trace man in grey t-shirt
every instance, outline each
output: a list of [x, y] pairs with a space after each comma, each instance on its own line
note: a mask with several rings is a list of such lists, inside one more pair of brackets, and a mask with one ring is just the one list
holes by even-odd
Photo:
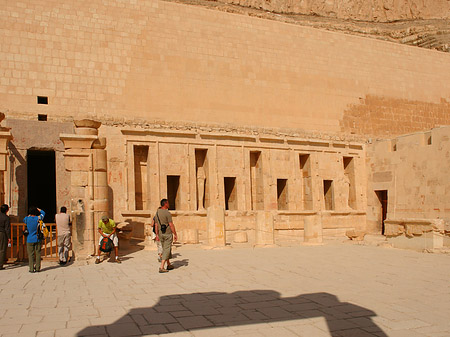
[[67, 213], [67, 208], [63, 206], [60, 210], [60, 213], [56, 214], [55, 218], [58, 234], [58, 247], [59, 261], [60, 265], [65, 265], [68, 261], [68, 255], [71, 243], [71, 232], [70, 225], [71, 227], [70, 217]]
[[[171, 249], [173, 240], [177, 241], [177, 234], [173, 223], [171, 214], [168, 210], [169, 206], [169, 203], [167, 199], [162, 199], [160, 205], [161, 203], [161, 208], [158, 209], [156, 213], [157, 228], [156, 235], [156, 240], [161, 240], [162, 250], [162, 258], [161, 265], [159, 269], [159, 273], [164, 273], [175, 268], [173, 266], [170, 262], [170, 258], [172, 258]], [[167, 262], [167, 269], [163, 268]]]

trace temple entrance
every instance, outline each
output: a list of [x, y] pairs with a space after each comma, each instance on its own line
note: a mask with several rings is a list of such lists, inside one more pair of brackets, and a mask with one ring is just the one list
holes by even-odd
[[380, 190], [375, 192], [380, 202], [381, 210], [381, 234], [384, 235], [385, 233], [385, 226], [384, 222], [385, 222], [387, 216], [388, 196], [388, 191], [386, 190]]
[[27, 157], [27, 207], [34, 206], [38, 207], [44, 210], [46, 214], [43, 222], [53, 223], [56, 212], [56, 181], [55, 158], [55, 152], [52, 150], [27, 150]]

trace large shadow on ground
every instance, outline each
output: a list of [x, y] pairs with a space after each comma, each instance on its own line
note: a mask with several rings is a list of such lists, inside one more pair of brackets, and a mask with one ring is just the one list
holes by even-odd
[[92, 326], [80, 331], [76, 336], [84, 336], [98, 334], [113, 336], [135, 336], [186, 331], [262, 323], [279, 322], [321, 317], [325, 318], [331, 337], [356, 336], [376, 336], [381, 337], [388, 336], [371, 320], [376, 314], [370, 310], [348, 302], [340, 302], [335, 295], [327, 293], [317, 293], [305, 294], [294, 297], [280, 297], [279, 292], [268, 290], [253, 290], [251, 291], [240, 291], [232, 293], [212, 292], [172, 295], [161, 297], [158, 303], [152, 307], [131, 309], [129, 313], [110, 325]]

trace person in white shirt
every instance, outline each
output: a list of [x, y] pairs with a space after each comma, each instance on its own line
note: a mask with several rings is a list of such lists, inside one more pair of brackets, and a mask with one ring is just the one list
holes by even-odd
[[58, 234], [58, 247], [59, 261], [60, 265], [65, 265], [68, 261], [68, 256], [71, 243], [71, 224], [70, 217], [67, 213], [67, 208], [63, 206], [60, 210], [60, 213], [56, 214], [55, 218]]

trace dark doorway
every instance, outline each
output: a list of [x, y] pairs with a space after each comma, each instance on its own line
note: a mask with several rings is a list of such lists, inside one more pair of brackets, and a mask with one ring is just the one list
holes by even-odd
[[333, 181], [331, 180], [323, 180], [324, 192], [325, 210], [334, 210], [334, 198], [333, 185]]
[[277, 179], [277, 196], [278, 210], [288, 210], [288, 194], [287, 179]]
[[167, 178], [167, 193], [169, 204], [169, 210], [178, 210], [180, 206], [179, 203], [179, 196], [180, 176], [174, 176], [168, 175]]
[[27, 150], [27, 189], [28, 193], [27, 198], [27, 207], [34, 206], [42, 209], [46, 214], [43, 222], [53, 223], [56, 212], [56, 181], [55, 158], [55, 152], [53, 151]]
[[224, 181], [225, 203], [225, 210], [236, 210], [238, 209], [237, 204], [236, 177], [224, 177]]
[[388, 191], [386, 190], [380, 190], [375, 192], [381, 205], [381, 234], [384, 235], [385, 233], [385, 225], [384, 223], [387, 217], [388, 196]]

